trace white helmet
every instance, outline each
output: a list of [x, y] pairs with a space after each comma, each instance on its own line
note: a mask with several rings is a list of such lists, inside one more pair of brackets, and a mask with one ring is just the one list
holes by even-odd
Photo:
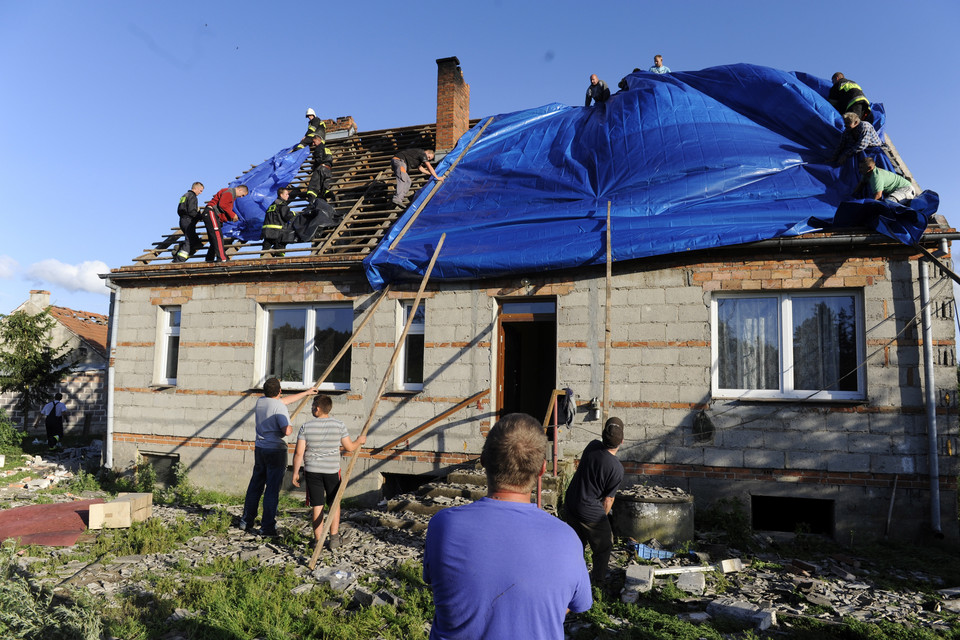
[[310, 108], [308, 108], [306, 112], [306, 116], [316, 116], [314, 109]]

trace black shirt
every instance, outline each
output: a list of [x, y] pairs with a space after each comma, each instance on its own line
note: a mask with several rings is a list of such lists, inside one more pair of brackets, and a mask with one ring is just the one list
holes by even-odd
[[623, 479], [624, 471], [622, 463], [604, 447], [600, 440], [594, 440], [584, 449], [577, 469], [566, 492], [564, 504], [567, 514], [584, 523], [593, 523], [601, 521], [606, 516], [603, 505], [604, 499], [615, 495]]
[[405, 163], [409, 172], [417, 169], [422, 165], [428, 161], [428, 159], [425, 151], [421, 149], [408, 149], [399, 151], [394, 155]]

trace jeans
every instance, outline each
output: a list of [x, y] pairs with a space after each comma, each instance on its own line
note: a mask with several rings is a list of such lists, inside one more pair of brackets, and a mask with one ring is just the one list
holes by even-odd
[[593, 554], [593, 568], [591, 572], [591, 582], [595, 585], [601, 584], [605, 579], [613, 544], [613, 534], [609, 519], [605, 517], [595, 523], [585, 523], [572, 518], [567, 520], [568, 524], [573, 528], [584, 545], [589, 544]]
[[263, 496], [263, 514], [261, 522], [261, 528], [264, 532], [271, 533], [276, 532], [276, 517], [279, 499], [279, 492], [286, 469], [287, 463], [287, 450], [268, 450], [260, 448], [255, 448], [254, 453], [255, 462], [253, 472], [247, 489], [240, 526], [245, 528], [253, 525], [256, 517], [261, 496]]

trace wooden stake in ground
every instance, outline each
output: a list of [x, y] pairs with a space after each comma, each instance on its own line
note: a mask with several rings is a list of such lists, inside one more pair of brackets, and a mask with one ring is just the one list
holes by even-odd
[[605, 424], [609, 416], [610, 361], [611, 347], [611, 310], [612, 268], [611, 233], [610, 216], [612, 202], [608, 201], [606, 224], [606, 284], [605, 317], [604, 363], [603, 382], [603, 397], [602, 424]]
[[[378, 406], [408, 333], [432, 271], [445, 240], [445, 232], [440, 238], [433, 255], [426, 270], [415, 298], [402, 333], [396, 343], [395, 350], [376, 395], [367, 420], [359, 436], [366, 436], [369, 429], [375, 417]], [[320, 536], [308, 565], [312, 571], [315, 567], [332, 522], [328, 515], [340, 506], [341, 500], [347, 486], [361, 449], [359, 446], [352, 454], [346, 469], [342, 474], [340, 486], [325, 517]]]
[[[367, 311], [363, 319], [348, 341], [344, 345], [315, 383], [312, 388], [317, 389], [323, 383], [345, 354], [351, 347], [353, 342], [371, 318], [379, 304], [386, 298], [391, 286], [389, 284], [384, 287], [379, 296]], [[293, 420], [302, 409], [308, 401], [312, 401], [311, 396], [306, 396], [298, 405], [290, 417], [291, 425]]]

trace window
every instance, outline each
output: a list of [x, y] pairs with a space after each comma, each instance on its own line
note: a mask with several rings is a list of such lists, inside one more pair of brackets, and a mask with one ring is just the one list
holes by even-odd
[[177, 381], [180, 335], [181, 313], [180, 307], [165, 307], [160, 309], [160, 335], [159, 380], [160, 384], [176, 385]]
[[822, 293], [799, 293], [789, 293], [730, 296], [721, 294], [712, 300], [712, 328], [713, 394], [720, 397], [834, 400], [856, 400], [865, 398], [863, 370], [858, 365], [863, 359], [862, 301], [859, 294], [852, 292]]
[[[423, 389], [425, 308], [424, 304], [420, 303], [416, 310], [414, 317], [397, 359], [395, 375], [395, 389], [405, 391], [418, 391]], [[413, 306], [412, 301], [400, 303], [397, 326], [397, 339], [399, 339]]]
[[[354, 309], [349, 305], [318, 305], [307, 307], [273, 307], [266, 310], [266, 354], [264, 379], [277, 376], [284, 388], [300, 388], [312, 386], [320, 377], [352, 335]], [[326, 378], [320, 388], [330, 390], [346, 390], [350, 388], [351, 353], [349, 349], [337, 365]]]

